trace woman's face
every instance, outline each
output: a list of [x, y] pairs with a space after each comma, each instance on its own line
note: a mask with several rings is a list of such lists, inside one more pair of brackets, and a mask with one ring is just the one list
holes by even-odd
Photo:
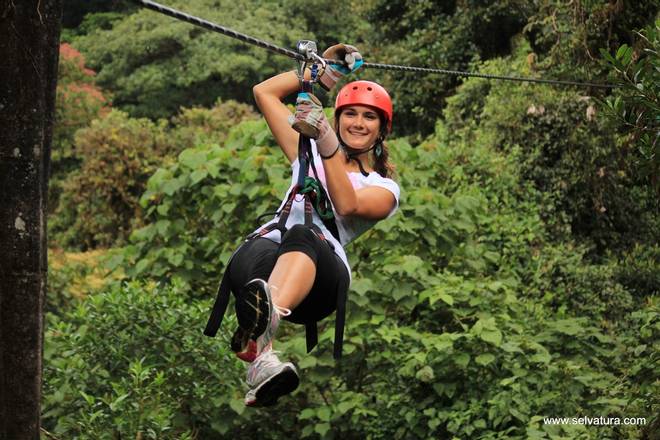
[[377, 111], [370, 107], [361, 105], [352, 105], [344, 108], [341, 112], [339, 118], [339, 134], [344, 143], [351, 148], [360, 150], [368, 148], [375, 144], [380, 132], [381, 122]]

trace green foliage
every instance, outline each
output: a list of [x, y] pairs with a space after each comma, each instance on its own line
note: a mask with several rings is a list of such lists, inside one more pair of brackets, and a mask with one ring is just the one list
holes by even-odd
[[[652, 394], [639, 395], [626, 406], [627, 385], [612, 387], [618, 377], [626, 377], [617, 364], [624, 342], [616, 334], [633, 337], [634, 331], [623, 318], [631, 312], [630, 294], [613, 280], [612, 265], [605, 269], [590, 265], [578, 254], [573, 262], [564, 258], [570, 251], [548, 244], [537, 203], [531, 203], [539, 194], [524, 186], [514, 167], [515, 158], [505, 159], [483, 144], [447, 139], [442, 127], [438, 138], [407, 152], [403, 145], [396, 145], [397, 161], [415, 169], [400, 169], [401, 183], [406, 192], [401, 216], [378, 225], [367, 237], [353, 245], [355, 280], [352, 286], [348, 336], [349, 355], [338, 381], [346, 385], [346, 391], [376, 396], [367, 408], [376, 416], [360, 423], [362, 436], [412, 438], [635, 438], [636, 428], [596, 430], [582, 426], [546, 426], [541, 423], [543, 416], [554, 414], [600, 414], [655, 413], [644, 405]], [[619, 334], [598, 325], [608, 318], [620, 320]], [[657, 373], [651, 386], [646, 380], [633, 381], [648, 390], [657, 388]], [[339, 401], [342, 389], [325, 399]], [[342, 439], [340, 423], [331, 428]], [[599, 298], [593, 293], [606, 286]], [[572, 293], [584, 292], [574, 299]]]
[[224, 142], [232, 128], [243, 120], [256, 120], [258, 116], [251, 106], [233, 101], [223, 102], [219, 99], [212, 108], [197, 107], [187, 108], [181, 108], [180, 113], [172, 119], [172, 127], [171, 134], [174, 138], [176, 143], [183, 148], [192, 147], [204, 144]]
[[147, 190], [141, 198], [141, 204], [147, 215], [147, 225], [132, 232], [131, 245], [126, 248], [124, 266], [130, 277], [147, 277], [161, 280], [178, 279], [188, 283], [197, 293], [209, 292], [218, 279], [219, 270], [243, 238], [259, 226], [257, 217], [275, 210], [288, 185], [290, 167], [279, 154], [271, 154], [275, 144], [264, 120], [244, 122], [231, 131], [223, 146], [212, 144], [186, 149], [180, 153], [176, 162], [155, 172], [147, 184]]
[[635, 50], [627, 45], [621, 45], [614, 56], [602, 49], [602, 55], [616, 74], [617, 78], [623, 82], [623, 88], [618, 90], [604, 101], [604, 108], [615, 121], [622, 131], [628, 135], [623, 146], [635, 159], [636, 170], [642, 179], [649, 178], [656, 190], [660, 192], [660, 181], [658, 177], [660, 170], [660, 120], [658, 116], [660, 110], [660, 18], [654, 25], [650, 25], [638, 33], [639, 43]]
[[228, 350], [228, 341], [203, 337], [200, 330], [210, 305], [207, 301], [188, 305], [179, 287], [158, 287], [152, 284], [131, 283], [123, 286], [117, 284], [89, 298], [83, 303], [60, 318], [49, 314], [44, 353], [45, 362], [44, 381], [43, 424], [46, 429], [61, 438], [80, 439], [111, 439], [120, 438], [177, 439], [208, 438], [211, 433], [224, 432], [231, 427], [246, 422], [235, 413], [243, 413], [240, 377], [242, 373], [240, 363]]
[[[278, 346], [301, 369], [302, 386], [289, 400], [284, 420], [299, 419], [300, 437], [341, 438], [585, 438], [636, 438], [638, 427], [544, 426], [542, 417], [569, 414], [597, 414], [649, 416], [658, 406], [651, 396], [658, 391], [658, 375], [652, 366], [636, 368], [638, 354], [653, 347], [657, 329], [657, 303], [641, 314], [636, 314], [652, 292], [629, 291], [615, 261], [590, 266], [583, 249], [550, 242], [538, 201], [544, 198], [517, 168], [519, 156], [501, 153], [486, 142], [473, 142], [468, 132], [448, 134], [447, 127], [438, 124], [436, 136], [414, 149], [403, 140], [389, 142], [404, 192], [400, 214], [378, 225], [349, 248], [355, 273], [351, 291], [344, 360], [336, 364], [331, 357], [332, 323], [322, 323], [319, 349], [306, 357], [301, 329], [285, 325]], [[232, 131], [224, 146], [201, 147], [184, 151], [175, 164], [154, 174], [143, 199], [151, 223], [135, 232], [124, 256], [129, 276], [186, 281], [185, 290], [209, 294], [219, 278], [218, 270], [245, 234], [255, 228], [254, 218], [268, 209], [287, 186], [285, 160], [278, 154], [265, 154], [264, 146], [271, 142], [264, 122], [245, 122]], [[642, 319], [648, 331], [640, 341], [633, 326]], [[266, 438], [280, 438], [289, 429], [272, 428]], [[652, 276], [646, 280], [657, 288]]]
[[[660, 431], [660, 358], [660, 257], [657, 195], [640, 169], [642, 156], [601, 117], [587, 92], [471, 79], [461, 84], [416, 76], [385, 78], [396, 92], [398, 122], [418, 138], [435, 129], [424, 141], [388, 140], [403, 193], [399, 214], [372, 229], [348, 248], [353, 270], [343, 361], [335, 362], [331, 355], [334, 321], [321, 322], [318, 348], [307, 356], [302, 326], [283, 323], [275, 346], [301, 373], [301, 387], [274, 410], [246, 410], [242, 403], [244, 367], [227, 351], [227, 339], [236, 323], [229, 312], [217, 341], [201, 337], [220, 272], [235, 247], [262, 222], [257, 217], [275, 209], [289, 184], [290, 168], [276, 147], [264, 121], [254, 121], [246, 106], [183, 109], [171, 128], [113, 113], [117, 125], [174, 146], [162, 154], [153, 152], [130, 205], [143, 225], [129, 224], [130, 244], [110, 257], [108, 266], [125, 269], [128, 284], [86, 290], [87, 299], [78, 304], [71, 284], [92, 274], [76, 262], [53, 270], [55, 288], [65, 293], [49, 321], [45, 352], [44, 427], [62, 438], [253, 438], [390, 439], [445, 438], [496, 439], [653, 439]], [[630, 23], [645, 23], [658, 4], [643, 0], [638, 7], [619, 9], [621, 2], [443, 2], [368, 2], [353, 6], [344, 22], [341, 7], [322, 16], [296, 0], [249, 9], [247, 1], [225, 5], [226, 20], [208, 3], [195, 12], [224, 24], [254, 17], [256, 22], [236, 27], [263, 37], [264, 22], [275, 43], [291, 42], [292, 30], [312, 26], [319, 39], [333, 39], [331, 28], [345, 22], [336, 39], [354, 36], [365, 44], [367, 59], [474, 69], [490, 73], [594, 77], [594, 50], [627, 42]], [[107, 69], [105, 79], [124, 94], [124, 104], [137, 112], [170, 114], [182, 104], [208, 103], [279, 68], [266, 58], [246, 57], [243, 47], [148, 14], [137, 13], [80, 39]], [[647, 70], [654, 55], [636, 59], [636, 47], [613, 57], [616, 68], [652, 94], [654, 73]], [[648, 426], [547, 425], [543, 417], [646, 417]], [[218, 93], [196, 69], [209, 67], [209, 56], [221, 54], [223, 91]], [[629, 114], [651, 108], [631, 87], [612, 96]], [[110, 135], [89, 142], [98, 148], [131, 151]], [[108, 122], [98, 121], [95, 129], [112, 134]], [[379, 29], [359, 21], [360, 16], [370, 16]], [[282, 21], [268, 21], [286, 11], [291, 15]], [[205, 91], [199, 101], [191, 90]], [[526, 24], [524, 34], [512, 38]]]
[[114, 0], [110, 1], [104, 0], [66, 0], [63, 10], [62, 23], [65, 32], [76, 34], [86, 33], [92, 29], [103, 25], [109, 17], [119, 15], [118, 11], [128, 11], [136, 9], [136, 5], [126, 0]]
[[[634, 156], [619, 147], [608, 120], [599, 116], [594, 102], [588, 97], [572, 91], [529, 85], [471, 79], [448, 102], [447, 130], [454, 136], [464, 136], [477, 143], [482, 143], [516, 157], [524, 179], [533, 183], [544, 195], [542, 215], [559, 240], [568, 237], [570, 232], [590, 239], [601, 250], [609, 246], [631, 246], [634, 242], [657, 241], [657, 200], [651, 188], [638, 179]], [[523, 69], [526, 46], [521, 45], [512, 59], [487, 62], [480, 68], [486, 72], [507, 73], [512, 66]]]
[[[369, 48], [367, 61], [440, 68], [454, 70], [469, 70], [472, 62], [510, 53], [510, 38], [521, 31], [532, 11], [530, 2], [514, 0], [503, 2], [415, 2], [382, 0], [375, 3], [368, 13], [369, 20], [377, 24], [367, 39]], [[413, 134], [429, 134], [436, 121], [442, 114], [446, 98], [452, 94], [459, 82], [454, 75], [437, 75], [421, 76], [417, 73], [404, 73], [400, 72], [377, 74], [369, 72], [369, 76], [383, 82], [393, 96], [396, 110], [395, 129], [398, 133]]]
[[[152, 118], [171, 117], [183, 106], [210, 106], [218, 98], [251, 102], [252, 96], [251, 86], [277, 72], [296, 67], [295, 63], [285, 57], [199, 28], [148, 10], [140, 10], [118, 22], [109, 30], [98, 28], [75, 40], [93, 67], [99, 70], [99, 84], [113, 92], [115, 105], [135, 116], [147, 116]], [[249, 0], [197, 0], [193, 2], [169, 2], [168, 6], [174, 7], [253, 36], [292, 48], [301, 36], [297, 22], [282, 5], [276, 2], [257, 2]]]
[[94, 121], [90, 127], [78, 131], [75, 140], [77, 154], [82, 158], [81, 168], [69, 174], [62, 186], [63, 191], [59, 205], [54, 214], [50, 225], [52, 233], [62, 246], [77, 247], [84, 249], [110, 245], [127, 237], [134, 224], [140, 224], [142, 215], [138, 202], [148, 178], [167, 155], [172, 153], [174, 146], [166, 133], [164, 120], [157, 125], [146, 119], [130, 119], [126, 113], [114, 110], [105, 117]]
[[133, 228], [141, 225], [143, 213], [138, 201], [146, 189], [146, 182], [158, 166], [172, 160], [173, 154], [187, 147], [205, 143], [224, 141], [231, 127], [243, 120], [253, 119], [257, 117], [250, 106], [233, 101], [225, 102], [217, 101], [213, 108], [182, 108], [178, 116], [173, 119], [171, 128], [163, 119], [156, 124], [146, 119], [132, 119], [125, 113], [116, 110], [76, 133], [75, 150], [82, 163], [78, 169], [70, 173], [62, 184], [63, 190], [62, 198], [51, 220], [51, 231], [60, 245], [84, 249], [123, 243]]
[[106, 253], [102, 251], [93, 251], [82, 253], [76, 253], [66, 252], [60, 249], [50, 249], [48, 256], [48, 291], [45, 308], [45, 312], [61, 315], [76, 307], [89, 295], [97, 291], [112, 280], [102, 263], [106, 257]]
[[601, 48], [613, 49], [625, 43], [631, 43], [632, 30], [641, 28], [650, 23], [660, 10], [660, 4], [655, 0], [641, 0], [635, 3], [635, 8], [626, 7], [623, 2], [612, 2], [605, 0], [597, 0], [586, 2], [572, 3], [559, 0], [542, 0], [537, 2], [536, 11], [525, 26], [524, 33], [532, 48], [536, 67], [542, 70], [548, 69], [557, 75], [575, 78], [593, 78], [602, 74], [603, 70], [598, 62], [598, 53]]
[[108, 101], [101, 91], [95, 84], [95, 72], [85, 66], [85, 59], [78, 51], [68, 44], [64, 43], [60, 47], [60, 58], [58, 74], [58, 85], [56, 107], [56, 123], [54, 127], [52, 160], [55, 174], [70, 171], [64, 162], [78, 159], [75, 155], [73, 143], [75, 132], [79, 129], [87, 126], [100, 115], [107, 112]]

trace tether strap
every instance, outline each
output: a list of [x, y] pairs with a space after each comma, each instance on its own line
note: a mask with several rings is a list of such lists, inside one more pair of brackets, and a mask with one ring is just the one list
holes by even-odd
[[207, 336], [214, 337], [220, 327], [229, 302], [230, 294], [229, 274], [231, 263], [238, 249], [230, 258], [224, 272], [209, 319], [203, 333]]

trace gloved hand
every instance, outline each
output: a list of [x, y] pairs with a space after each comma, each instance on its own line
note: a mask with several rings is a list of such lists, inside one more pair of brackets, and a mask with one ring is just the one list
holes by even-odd
[[329, 158], [336, 152], [339, 146], [339, 142], [336, 134], [330, 125], [323, 111], [323, 107], [321, 103], [312, 93], [300, 92], [297, 98], [295, 115], [291, 115], [290, 122], [295, 130], [304, 135], [316, 140], [317, 150], [322, 157]]
[[323, 58], [341, 60], [345, 61], [348, 65], [348, 67], [338, 64], [328, 64], [325, 70], [319, 79], [319, 83], [328, 91], [331, 90], [341, 77], [347, 74], [354, 72], [362, 66], [363, 62], [362, 56], [359, 52], [357, 48], [351, 45], [342, 44], [338, 44], [330, 47], [323, 52]]

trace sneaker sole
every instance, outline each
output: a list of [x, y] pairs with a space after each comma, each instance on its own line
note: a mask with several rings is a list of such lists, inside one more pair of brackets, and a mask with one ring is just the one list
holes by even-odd
[[[242, 300], [236, 303], [236, 311], [239, 328], [234, 335], [237, 336], [237, 347], [240, 340], [243, 349], [247, 344], [247, 339], [256, 340], [259, 336], [265, 332], [270, 322], [270, 317], [272, 305], [268, 296], [260, 287], [257, 283], [248, 282]], [[245, 339], [245, 343], [241, 342]]]
[[285, 367], [280, 373], [274, 376], [268, 381], [262, 384], [256, 392], [256, 396], [255, 400], [246, 404], [247, 406], [256, 407], [266, 407], [275, 405], [280, 397], [294, 391], [299, 386], [299, 377], [295, 371], [289, 367]]

